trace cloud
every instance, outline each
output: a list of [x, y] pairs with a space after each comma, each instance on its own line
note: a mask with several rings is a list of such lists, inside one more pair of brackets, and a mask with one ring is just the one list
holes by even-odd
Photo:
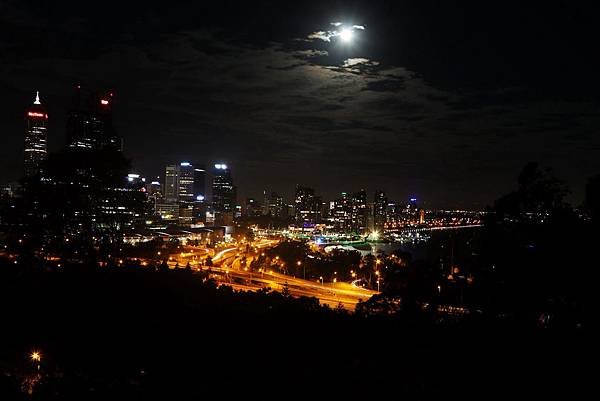
[[334, 35], [331, 31], [317, 31], [312, 33], [311, 33], [307, 36], [309, 40], [310, 39], [317, 39], [329, 42], [331, 37], [336, 35]]
[[[0, 15], [0, 22], [17, 22], [27, 28], [0, 38], [4, 57], [0, 67], [0, 109], [5, 110], [1, 127], [6, 136], [0, 155], [5, 170], [20, 170], [20, 153], [13, 151], [22, 145], [22, 119], [16, 118], [30, 99], [32, 90], [41, 89], [51, 114], [50, 143], [56, 147], [63, 143], [66, 110], [73, 81], [116, 87], [115, 124], [125, 138], [125, 149], [140, 171], [161, 175], [164, 164], [182, 158], [206, 161], [215, 158], [233, 164], [235, 179], [243, 193], [264, 187], [289, 194], [297, 181], [316, 186], [327, 197], [335, 190], [379, 186], [400, 197], [405, 187], [431, 195], [445, 192], [448, 199], [464, 198], [475, 182], [486, 195], [499, 193], [497, 182], [520, 168], [532, 155], [547, 159], [546, 163], [564, 167], [573, 154], [593, 167], [598, 165], [589, 154], [599, 148], [597, 103], [590, 101], [565, 102], [540, 100], [540, 94], [514, 84], [481, 89], [461, 85], [462, 64], [444, 65], [426, 53], [448, 55], [439, 48], [411, 42], [408, 50], [393, 40], [404, 26], [387, 31], [381, 26], [367, 38], [364, 24], [327, 23], [320, 27], [288, 28], [284, 19], [264, 36], [238, 29], [248, 17], [205, 27], [191, 18], [184, 28], [168, 29], [159, 13], [149, 26], [126, 19], [123, 25], [98, 33], [95, 26], [65, 18], [65, 31], [38, 17], [28, 19], [30, 12], [15, 20]], [[333, 39], [343, 27], [355, 30], [357, 41], [350, 46], [336, 46]], [[443, 85], [444, 81], [431, 76], [448, 73], [454, 85]], [[172, 11], [171, 21], [176, 27], [183, 14]], [[500, 66], [493, 77], [504, 74]], [[385, 34], [385, 40], [378, 40], [376, 35]], [[424, 35], [403, 35], [417, 39]]]
[[343, 67], [350, 67], [361, 64], [366, 64], [376, 65], [380, 64], [377, 62], [373, 62], [366, 58], [349, 58], [344, 61]]
[[336, 37], [340, 35], [342, 31], [347, 30], [353, 31], [354, 30], [365, 30], [365, 25], [352, 25], [345, 29], [343, 22], [332, 22], [329, 24], [339, 29], [329, 30], [322, 30], [313, 32], [307, 35], [307, 39], [300, 38], [295, 40], [303, 41], [307, 40], [309, 41], [316, 40], [320, 40], [326, 42], [331, 42], [331, 37]]

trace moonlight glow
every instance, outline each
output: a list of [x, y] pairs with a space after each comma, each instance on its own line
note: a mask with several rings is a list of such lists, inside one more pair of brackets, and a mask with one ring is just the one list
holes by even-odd
[[345, 28], [339, 32], [339, 36], [342, 41], [346, 43], [348, 43], [352, 40], [353, 36], [353, 33], [351, 29]]

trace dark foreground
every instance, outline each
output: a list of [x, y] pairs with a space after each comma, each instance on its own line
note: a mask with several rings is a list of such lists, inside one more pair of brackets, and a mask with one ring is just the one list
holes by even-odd
[[[131, 400], [160, 399], [166, 400], [227, 398], [234, 396], [288, 399], [322, 399], [324, 395], [340, 398], [375, 397], [414, 399], [440, 399], [454, 396], [483, 398], [564, 395], [574, 400], [586, 392], [593, 370], [588, 364], [592, 351], [584, 334], [541, 331], [507, 323], [499, 324], [483, 320], [435, 324], [417, 316], [389, 319], [360, 318], [338, 311], [321, 308], [315, 300], [295, 300], [276, 293], [238, 294], [226, 288], [217, 288], [191, 272], [149, 272], [135, 269], [105, 270], [68, 269], [61, 272], [13, 266], [3, 263], [0, 272], [1, 341], [0, 346], [0, 400], [22, 399]], [[42, 355], [39, 371], [29, 357], [31, 350], [39, 350]]]

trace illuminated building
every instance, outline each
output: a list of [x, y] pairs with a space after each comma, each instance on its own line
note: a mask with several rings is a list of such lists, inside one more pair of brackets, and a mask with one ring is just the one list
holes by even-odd
[[263, 213], [263, 209], [262, 205], [253, 198], [246, 198], [246, 201], [244, 211], [244, 215], [248, 217], [254, 217], [261, 216]]
[[155, 203], [155, 213], [159, 215], [162, 220], [176, 222], [179, 218], [179, 205], [176, 203]]
[[373, 213], [374, 229], [382, 233], [384, 229], [386, 218], [386, 210], [388, 203], [387, 197], [383, 191], [380, 190], [375, 192], [374, 198], [373, 209]]
[[186, 203], [191, 203], [195, 200], [194, 191], [194, 168], [191, 163], [187, 162], [183, 162], [179, 164], [178, 173], [177, 188], [178, 198], [179, 202]]
[[39, 172], [40, 164], [47, 158], [47, 125], [48, 115], [41, 103], [39, 97], [39, 92], [37, 92], [35, 100], [33, 104], [27, 111], [25, 118], [26, 122], [26, 129], [24, 141], [24, 171], [26, 176], [32, 176]]
[[235, 189], [232, 178], [231, 169], [225, 164], [214, 164], [213, 172], [212, 193], [212, 208], [216, 225], [230, 225], [233, 220], [233, 213], [235, 205]]
[[207, 205], [206, 200], [206, 171], [203, 165], [198, 165], [194, 164], [194, 183], [193, 188], [194, 194], [193, 217], [196, 222], [205, 222], [206, 220]]
[[157, 214], [173, 216], [172, 210], [164, 205], [168, 204], [178, 204], [180, 209], [177, 213], [180, 223], [188, 225], [197, 223], [199, 220], [204, 222], [206, 214], [205, 191], [205, 170], [196, 166], [189, 162], [182, 162], [178, 164], [167, 165], [165, 169], [165, 176], [163, 188], [163, 204], [159, 207], [167, 212], [162, 213], [157, 210]]
[[282, 197], [275, 192], [271, 192], [270, 197], [268, 203], [268, 213], [271, 217], [278, 218], [283, 218], [285, 214], [285, 205]]
[[329, 214], [329, 220], [332, 224], [335, 229], [340, 231], [344, 231], [350, 229], [350, 220], [351, 213], [350, 200], [346, 192], [342, 192], [341, 197], [335, 200], [330, 203]]
[[163, 190], [164, 190], [164, 199], [166, 203], [173, 203], [177, 202], [179, 193], [178, 182], [178, 178], [179, 170], [177, 165], [167, 165], [165, 171], [165, 178]]
[[263, 191], [262, 215], [270, 215], [270, 209], [269, 204], [270, 206], [270, 200], [267, 194], [268, 193], [266, 189], [264, 190]]
[[146, 184], [146, 190], [149, 197], [155, 198], [162, 199], [162, 190], [160, 182], [157, 180], [150, 182]]
[[363, 232], [366, 230], [367, 220], [367, 196], [366, 192], [363, 188], [362, 190], [353, 194], [351, 200], [351, 227], [353, 231], [358, 232]]
[[397, 221], [399, 213], [399, 207], [397, 203], [395, 202], [388, 202], [385, 213], [386, 216], [385, 221], [386, 228], [397, 228]]
[[100, 95], [96, 93], [84, 92], [78, 84], [73, 100], [71, 109], [68, 114], [67, 119], [67, 146], [72, 149], [77, 150], [96, 150], [108, 147], [121, 151], [122, 149], [122, 140], [116, 133], [112, 121], [113, 94], [111, 93]]
[[204, 202], [206, 198], [206, 171], [204, 166], [200, 165], [194, 165], [194, 182], [193, 186], [194, 196], [194, 201], [199, 202]]
[[313, 188], [296, 185], [295, 202], [294, 200], [295, 208], [295, 219], [297, 224], [301, 227], [305, 228], [314, 226], [314, 224], [320, 223], [321, 215], [321, 202], [320, 197], [315, 196], [315, 192]]

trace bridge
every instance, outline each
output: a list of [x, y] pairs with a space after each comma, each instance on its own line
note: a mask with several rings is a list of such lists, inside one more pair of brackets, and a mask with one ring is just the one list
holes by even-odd
[[426, 232], [444, 230], [453, 230], [469, 228], [478, 228], [483, 226], [483, 224], [470, 224], [468, 225], [444, 226], [422, 227], [407, 227], [399, 229], [393, 230], [385, 230], [385, 233], [395, 233], [399, 234], [404, 233], [409, 233]]

